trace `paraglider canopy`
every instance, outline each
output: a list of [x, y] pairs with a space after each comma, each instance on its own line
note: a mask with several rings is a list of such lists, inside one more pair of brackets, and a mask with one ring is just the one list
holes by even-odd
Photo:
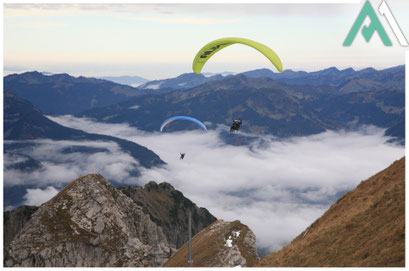
[[215, 40], [207, 44], [203, 47], [200, 50], [196, 55], [193, 62], [193, 70], [196, 74], [200, 74], [201, 71], [204, 65], [208, 60], [210, 58], [217, 52], [226, 47], [236, 43], [243, 44], [252, 47], [260, 52], [270, 60], [272, 64], [276, 67], [278, 71], [282, 72], [282, 63], [280, 59], [276, 53], [270, 48], [260, 43], [247, 39], [235, 37], [226, 37], [228, 38], [223, 38]]
[[188, 120], [194, 122], [200, 126], [205, 132], [207, 132], [207, 128], [206, 127], [203, 123], [196, 119], [191, 117], [183, 116], [175, 116], [168, 119], [163, 122], [160, 128], [160, 131], [163, 132], [164, 127], [168, 125], [170, 123], [176, 120]]

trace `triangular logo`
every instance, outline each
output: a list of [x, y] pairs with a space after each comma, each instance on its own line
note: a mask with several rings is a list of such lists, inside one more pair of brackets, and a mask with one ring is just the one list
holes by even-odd
[[371, 19], [371, 23], [368, 28], [366, 25], [362, 29], [362, 33], [364, 37], [367, 42], [370, 40], [375, 31], [377, 31], [379, 35], [385, 46], [391, 46], [392, 44], [376, 14], [369, 1], [367, 0], [362, 9], [343, 44], [345, 46], [349, 46], [351, 45], [359, 30], [364, 21], [367, 16]]

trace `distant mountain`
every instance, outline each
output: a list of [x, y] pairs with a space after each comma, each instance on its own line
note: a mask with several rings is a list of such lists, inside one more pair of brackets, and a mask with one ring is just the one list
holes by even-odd
[[[335, 96], [324, 96], [319, 99], [306, 103], [311, 107], [316, 109], [320, 118], [331, 124], [340, 128], [348, 126], [352, 124], [358, 125], [365, 124], [369, 125], [370, 124], [380, 127], [389, 128], [394, 126], [401, 120], [405, 113], [405, 93], [399, 89], [390, 88], [381, 91], [367, 92], [358, 92]], [[397, 134], [397, 136], [401, 136], [403, 134]]]
[[249, 77], [255, 78], [266, 77], [292, 85], [308, 85], [313, 86], [328, 85], [335, 86], [341, 93], [374, 91], [387, 87], [393, 87], [403, 89], [405, 83], [404, 79], [405, 69], [405, 65], [395, 67], [382, 70], [376, 70], [372, 68], [369, 68], [357, 71], [351, 68], [340, 70], [334, 67], [331, 67], [320, 71], [310, 72], [286, 70], [280, 73], [276, 73], [268, 69], [260, 69], [241, 73]]
[[[32, 140], [37, 139], [68, 140], [73, 143], [62, 150], [61, 155], [74, 152], [86, 155], [102, 152], [107, 152], [107, 149], [83, 146], [81, 144], [81, 140], [93, 141], [111, 142], [116, 143], [123, 152], [127, 153], [137, 161], [142, 167], [149, 168], [156, 166], [160, 166], [165, 164], [157, 155], [147, 148], [126, 140], [104, 135], [94, 134], [89, 134], [82, 131], [69, 128], [58, 124], [43, 116], [42, 113], [27, 101], [16, 97], [10, 93], [4, 93], [4, 147], [5, 169], [11, 169], [20, 171], [31, 172], [42, 169], [42, 161], [35, 159], [25, 152], [40, 145]], [[4, 187], [5, 193], [5, 206], [10, 205], [21, 204], [22, 197], [27, 189], [33, 186], [15, 186], [9, 183], [5, 183]], [[139, 175], [139, 171], [136, 167], [132, 169], [132, 173], [135, 177]], [[4, 177], [8, 180], [7, 170]]]
[[[132, 98], [125, 102], [103, 108], [90, 110], [76, 116], [94, 117], [97, 121], [117, 123], [126, 123], [147, 131], [153, 131], [158, 130], [163, 120], [176, 115], [188, 115], [209, 123], [209, 127], [214, 128], [216, 124], [230, 125], [232, 118], [242, 118], [244, 122], [242, 126], [243, 131], [258, 133], [267, 133], [282, 137], [306, 135], [318, 133], [328, 129], [348, 128], [352, 122], [358, 125], [365, 124], [372, 124], [382, 127], [389, 128], [397, 124], [404, 113], [404, 89], [383, 86], [382, 90], [341, 93], [335, 87], [327, 85], [319, 86], [313, 86], [291, 85], [264, 77], [260, 78], [253, 78], [240, 74], [207, 83], [197, 87], [161, 95]], [[195, 129], [195, 126], [185, 122], [174, 123], [166, 129], [171, 131], [185, 129]]]
[[149, 81], [150, 80], [137, 76], [106, 76], [104, 77], [100, 77], [100, 79], [111, 81], [122, 85], [127, 85], [133, 87], [137, 87]]
[[177, 249], [187, 242], [188, 238], [188, 211], [192, 212], [192, 234], [194, 235], [209, 225], [217, 219], [204, 208], [199, 208], [179, 191], [174, 189], [174, 187], [168, 183], [158, 183], [151, 181], [143, 187], [131, 186], [128, 185], [117, 188], [131, 198], [139, 206], [141, 206], [144, 211], [150, 215], [151, 220], [161, 227], [163, 232], [167, 238], [169, 244], [174, 246]]
[[[259, 259], [257, 255], [256, 244], [256, 239], [254, 234], [248, 227], [237, 220], [232, 222], [226, 222], [222, 220], [217, 220], [196, 235], [192, 240], [192, 253], [193, 265], [197, 267], [256, 267], [259, 263]], [[187, 244], [186, 244], [176, 252], [168, 261], [163, 264], [163, 267], [187, 267], [188, 251]]]
[[[246, 121], [241, 128], [245, 131], [250, 131], [262, 133], [272, 133], [279, 136], [300, 135], [322, 132], [328, 127], [319, 120], [312, 109], [305, 106], [296, 98], [287, 93], [288, 85], [266, 78], [251, 78], [241, 75], [237, 75], [208, 83], [192, 89], [180, 91], [175, 91], [169, 94], [142, 97], [129, 100], [119, 104], [101, 109], [90, 110], [78, 115], [95, 118], [100, 121], [106, 121], [116, 123], [126, 122], [143, 130], [152, 131], [158, 130], [164, 119], [177, 115], [188, 115], [207, 122], [230, 125], [232, 118], [241, 118]], [[168, 130], [177, 130], [183, 128], [196, 127], [188, 123], [183, 122], [177, 123], [175, 122]], [[136, 106], [140, 106], [136, 110], [132, 109]]]
[[144, 90], [151, 90], [151, 92], [158, 92], [162, 93], [169, 92], [173, 90], [182, 90], [192, 88], [206, 83], [212, 81], [219, 80], [225, 78], [219, 74], [211, 76], [205, 76], [202, 74], [186, 73], [174, 78], [160, 80], [156, 80], [150, 81], [138, 87], [139, 89]]
[[[131, 155], [143, 166], [149, 168], [154, 166], [163, 165], [164, 163], [157, 155], [145, 147], [129, 141], [109, 136], [96, 134], [89, 134], [82, 131], [62, 126], [43, 116], [41, 112], [35, 108], [27, 101], [20, 99], [9, 93], [4, 93], [4, 140], [25, 140], [46, 138], [56, 140], [93, 140], [112, 141], [118, 144], [123, 150]], [[18, 144], [14, 144], [13, 147], [18, 147]], [[75, 149], [80, 152], [83, 149]], [[88, 151], [85, 147], [83, 150]]]
[[18, 233], [10, 244], [6, 246], [4, 253], [4, 266], [11, 267], [154, 267], [160, 266], [170, 255], [171, 249], [160, 227], [153, 222], [147, 214], [128, 197], [119, 191], [100, 175], [96, 174], [90, 174], [71, 182], [53, 198], [41, 206]]
[[401, 120], [398, 121], [397, 124], [386, 130], [385, 133], [386, 136], [390, 136], [394, 137], [388, 142], [397, 143], [403, 145], [405, 145], [405, 116], [403, 115], [401, 119]]
[[334, 204], [318, 219], [287, 246], [280, 250], [269, 255], [262, 259], [261, 266], [266, 267], [405, 267], [405, 158], [402, 158], [384, 170], [364, 181], [354, 190], [347, 193]]
[[36, 107], [46, 114], [75, 114], [92, 108], [108, 106], [129, 99], [127, 98], [145, 94], [144, 92], [135, 88], [114, 83], [110, 81], [100, 79], [81, 77], [73, 77], [67, 74], [44, 75], [38, 72], [27, 72], [22, 74], [14, 74], [4, 77], [4, 91], [12, 93], [18, 97], [28, 100]]

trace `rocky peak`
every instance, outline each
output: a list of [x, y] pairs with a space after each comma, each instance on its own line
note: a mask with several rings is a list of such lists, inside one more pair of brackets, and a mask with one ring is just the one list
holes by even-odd
[[204, 208], [199, 208], [191, 201], [185, 197], [181, 192], [177, 190], [170, 184], [165, 182], [158, 184], [152, 181], [142, 187], [133, 186], [123, 186], [119, 188], [123, 193], [131, 198], [145, 213], [150, 215], [150, 217], [155, 223], [161, 227], [169, 243], [173, 248], [177, 249], [187, 242], [188, 238], [188, 211], [192, 212], [192, 235], [196, 234], [217, 219]]
[[[244, 267], [252, 267], [259, 265], [259, 260], [256, 249], [256, 239], [254, 234], [248, 227], [237, 220], [232, 222], [226, 222], [222, 220], [217, 220], [199, 233], [192, 239], [192, 248], [193, 262], [194, 266], [205, 267], [233, 267], [237, 266]], [[176, 252], [163, 266], [166, 267], [187, 267], [188, 251], [187, 244], [186, 244]]]
[[90, 174], [73, 181], [66, 186], [62, 191], [49, 201], [41, 206], [5, 250], [4, 265], [10, 267], [71, 267], [78, 266], [82, 267], [147, 266], [160, 266], [169, 256], [171, 251], [165, 236], [160, 228], [132, 200], [114, 187], [99, 174]]
[[172, 192], [170, 191], [175, 191], [174, 187], [170, 184], [166, 182], [165, 182], [158, 184], [154, 181], [151, 181], [145, 185], [144, 188], [146, 190], [150, 192], [154, 191], [158, 192], [163, 191]]

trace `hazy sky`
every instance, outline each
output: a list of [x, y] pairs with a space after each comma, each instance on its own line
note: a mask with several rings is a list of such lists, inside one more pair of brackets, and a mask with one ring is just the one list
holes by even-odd
[[[5, 4], [4, 9], [4, 59], [5, 73], [33, 70], [55, 72], [66, 72], [73, 75], [98, 76], [107, 75], [137, 75], [150, 79], [168, 78], [191, 71], [191, 65], [194, 57], [198, 50], [208, 42], [221, 37], [234, 36], [252, 39], [269, 46], [281, 57], [284, 69], [303, 70], [311, 71], [333, 66], [340, 68], [353, 67], [358, 69], [370, 66], [377, 68], [382, 68], [404, 64], [404, 48], [399, 45], [396, 38], [384, 17], [378, 15], [394, 46], [386, 48], [376, 32], [368, 44], [359, 33], [351, 47], [342, 47], [343, 43], [363, 4], [196, 4], [42, 4]], [[258, 68], [275, 68], [260, 53], [253, 49], [242, 45], [235, 45], [216, 54], [204, 68], [202, 72], [221, 72], [225, 71], [240, 72]], [[409, 37], [409, 0], [388, 0], [389, 5], [404, 34]], [[381, 0], [371, 0], [373, 6], [376, 10]]]

